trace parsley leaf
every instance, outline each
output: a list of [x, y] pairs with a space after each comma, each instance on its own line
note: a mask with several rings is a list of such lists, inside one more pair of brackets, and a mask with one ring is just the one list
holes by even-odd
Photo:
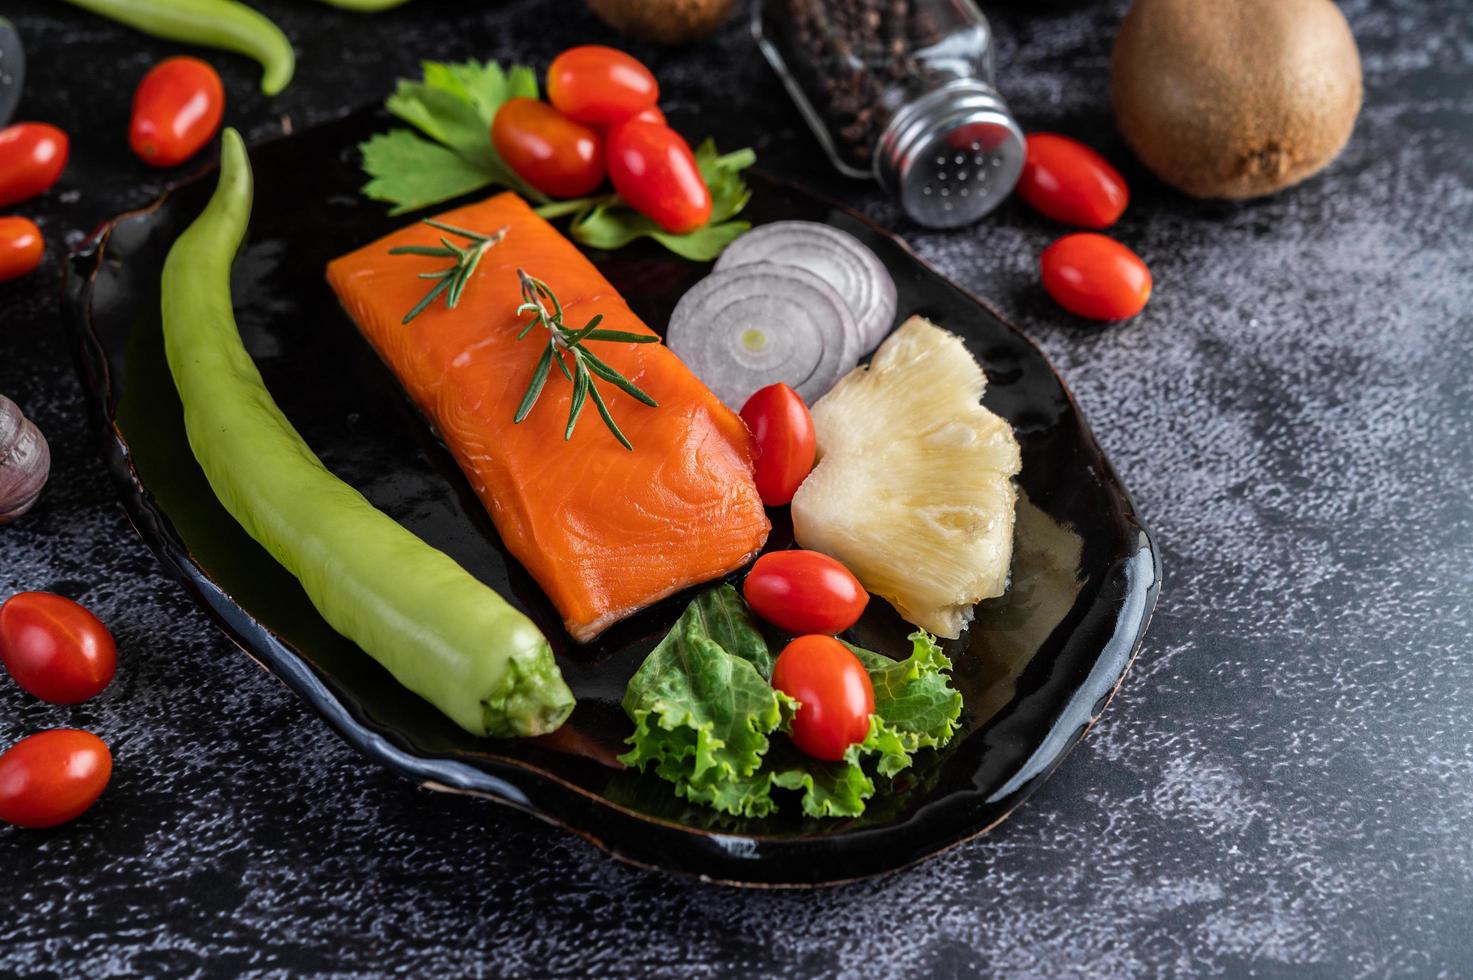
[[367, 197], [393, 204], [390, 214], [397, 215], [455, 198], [487, 186], [488, 179], [483, 168], [466, 160], [449, 148], [422, 138], [407, 130], [398, 129], [377, 135], [360, 145], [365, 170], [374, 177], [362, 190]]
[[548, 199], [521, 179], [500, 159], [489, 137], [491, 123], [499, 107], [510, 98], [539, 96], [536, 75], [530, 67], [514, 66], [505, 73], [497, 63], [472, 60], [457, 64], [424, 62], [422, 81], [402, 79], [384, 106], [396, 117], [418, 129], [422, 136], [404, 128], [377, 135], [360, 145], [364, 169], [371, 179], [363, 189], [368, 197], [393, 204], [391, 214], [400, 214], [437, 204], [488, 186], [506, 186], [537, 203]]

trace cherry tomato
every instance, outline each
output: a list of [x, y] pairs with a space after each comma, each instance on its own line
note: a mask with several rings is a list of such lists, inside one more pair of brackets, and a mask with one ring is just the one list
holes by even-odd
[[1099, 320], [1115, 320], [1133, 317], [1143, 309], [1151, 293], [1152, 277], [1142, 260], [1122, 244], [1100, 234], [1084, 232], [1067, 235], [1059, 239], [1045, 250], [1040, 261], [1043, 283], [1046, 290], [1064, 309], [1083, 317]]
[[0, 821], [28, 828], [49, 828], [71, 821], [91, 807], [106, 787], [112, 771], [112, 756], [103, 741], [88, 732], [69, 729], [57, 729], [39, 733], [21, 740], [0, 756]]
[[556, 57], [548, 70], [547, 91], [549, 101], [564, 114], [578, 121], [596, 125], [607, 125], [624, 121], [655, 105], [658, 99], [659, 89], [655, 77], [641, 62], [619, 50], [599, 45], [586, 45], [568, 49]]
[[0, 217], [0, 282], [18, 278], [32, 272], [40, 263], [44, 253], [44, 240], [38, 227], [25, 217]]
[[1062, 223], [1101, 230], [1116, 222], [1128, 204], [1128, 189], [1121, 175], [1102, 157], [1091, 148], [1070, 138], [1050, 133], [1036, 133], [1028, 136], [1026, 142], [1026, 159], [1017, 187], [1018, 192], [1028, 204], [1046, 216]]
[[0, 606], [0, 659], [19, 685], [30, 694], [54, 704], [75, 704], [94, 697], [110, 684], [116, 669], [116, 644], [106, 627], [90, 612], [72, 600], [51, 593], [29, 592], [17, 594]]
[[816, 452], [816, 434], [809, 411], [801, 396], [785, 383], [776, 383], [753, 393], [739, 413], [753, 435], [755, 482], [763, 502], [769, 506], [782, 506], [790, 503], [797, 489], [813, 468]]
[[842, 759], [848, 746], [866, 738], [874, 705], [872, 683], [862, 664], [851, 650], [831, 636], [809, 635], [794, 640], [784, 648], [773, 667], [772, 686], [798, 700], [800, 705], [792, 721], [791, 737], [799, 749], [819, 760], [836, 761]]
[[629, 118], [629, 121], [647, 122], [662, 125], [667, 125], [667, 119], [663, 111], [657, 106], [650, 106], [650, 107]]
[[42, 194], [55, 184], [65, 168], [69, 153], [69, 139], [63, 131], [45, 123], [21, 123], [0, 130], [0, 207], [5, 207]]
[[757, 559], [744, 581], [743, 592], [748, 603], [759, 616], [781, 629], [793, 634], [814, 633], [835, 634], [847, 629], [857, 621], [867, 605], [869, 596], [857, 579], [841, 562], [821, 553], [803, 550], [769, 552]]
[[213, 138], [222, 121], [225, 103], [224, 88], [220, 78], [211, 65], [197, 58], [180, 56], [167, 59], [154, 66], [143, 78], [134, 95], [129, 140], [132, 150], [144, 163], [161, 168], [177, 166], [195, 155]]
[[610, 178], [621, 197], [639, 212], [651, 218], [665, 230], [677, 234], [689, 232], [705, 224], [712, 212], [711, 196], [690, 148], [681, 136], [665, 125], [631, 121], [612, 128], [608, 134], [607, 163]]
[[590, 193], [602, 183], [605, 177], [603, 139], [597, 131], [567, 117], [551, 106], [536, 99], [516, 98], [504, 103], [495, 116], [492, 127], [492, 141], [498, 153], [512, 170], [543, 193], [556, 198], [580, 197]]

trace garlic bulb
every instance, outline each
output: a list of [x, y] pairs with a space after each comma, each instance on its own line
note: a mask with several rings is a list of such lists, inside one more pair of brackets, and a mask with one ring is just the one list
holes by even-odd
[[0, 526], [20, 517], [34, 505], [49, 475], [50, 455], [47, 442], [35, 425], [26, 418], [14, 402], [0, 394]]

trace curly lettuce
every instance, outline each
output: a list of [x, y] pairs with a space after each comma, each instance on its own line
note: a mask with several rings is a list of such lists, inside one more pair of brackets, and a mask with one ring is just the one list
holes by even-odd
[[868, 737], [850, 747], [843, 760], [828, 763], [806, 757], [785, 737], [798, 702], [770, 686], [773, 655], [737, 591], [728, 584], [697, 597], [632, 678], [622, 704], [636, 727], [622, 761], [633, 768], [652, 771], [672, 785], [677, 796], [733, 816], [760, 817], [773, 813], [778, 805], [773, 789], [799, 792], [804, 813], [812, 817], [854, 817], [863, 813], [866, 801], [876, 793], [875, 777], [891, 778], [911, 765], [915, 751], [944, 745], [955, 733], [962, 706], [961, 695], [950, 686], [950, 661], [926, 632], [912, 634], [912, 654], [902, 662], [851, 646], [870, 676], [876, 699]]

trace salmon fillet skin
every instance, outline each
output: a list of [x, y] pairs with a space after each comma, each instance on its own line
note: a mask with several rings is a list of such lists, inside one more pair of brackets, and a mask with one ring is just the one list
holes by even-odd
[[632, 452], [619, 444], [588, 400], [571, 441], [563, 441], [573, 387], [555, 367], [528, 418], [512, 423], [549, 335], [540, 324], [521, 341], [516, 337], [530, 317], [516, 313], [522, 302], [518, 268], [547, 283], [564, 306], [566, 327], [580, 328], [600, 312], [607, 330], [652, 333], [583, 254], [514, 193], [504, 193], [436, 217], [440, 222], [490, 235], [505, 227], [505, 238], [486, 252], [454, 311], [440, 297], [406, 326], [400, 321], [433, 284], [417, 274], [444, 269], [449, 259], [388, 253], [403, 245], [438, 246], [443, 233], [422, 223], [410, 226], [328, 263], [327, 279], [347, 313], [432, 423], [461, 466], [506, 545], [552, 599], [574, 640], [586, 643], [614, 623], [667, 596], [741, 568], [761, 549], [771, 528], [752, 477], [750, 436], [744, 424], [665, 345], [586, 341], [588, 348], [654, 398], [659, 407], [647, 407], [606, 381], [596, 381], [613, 417], [633, 445]]

